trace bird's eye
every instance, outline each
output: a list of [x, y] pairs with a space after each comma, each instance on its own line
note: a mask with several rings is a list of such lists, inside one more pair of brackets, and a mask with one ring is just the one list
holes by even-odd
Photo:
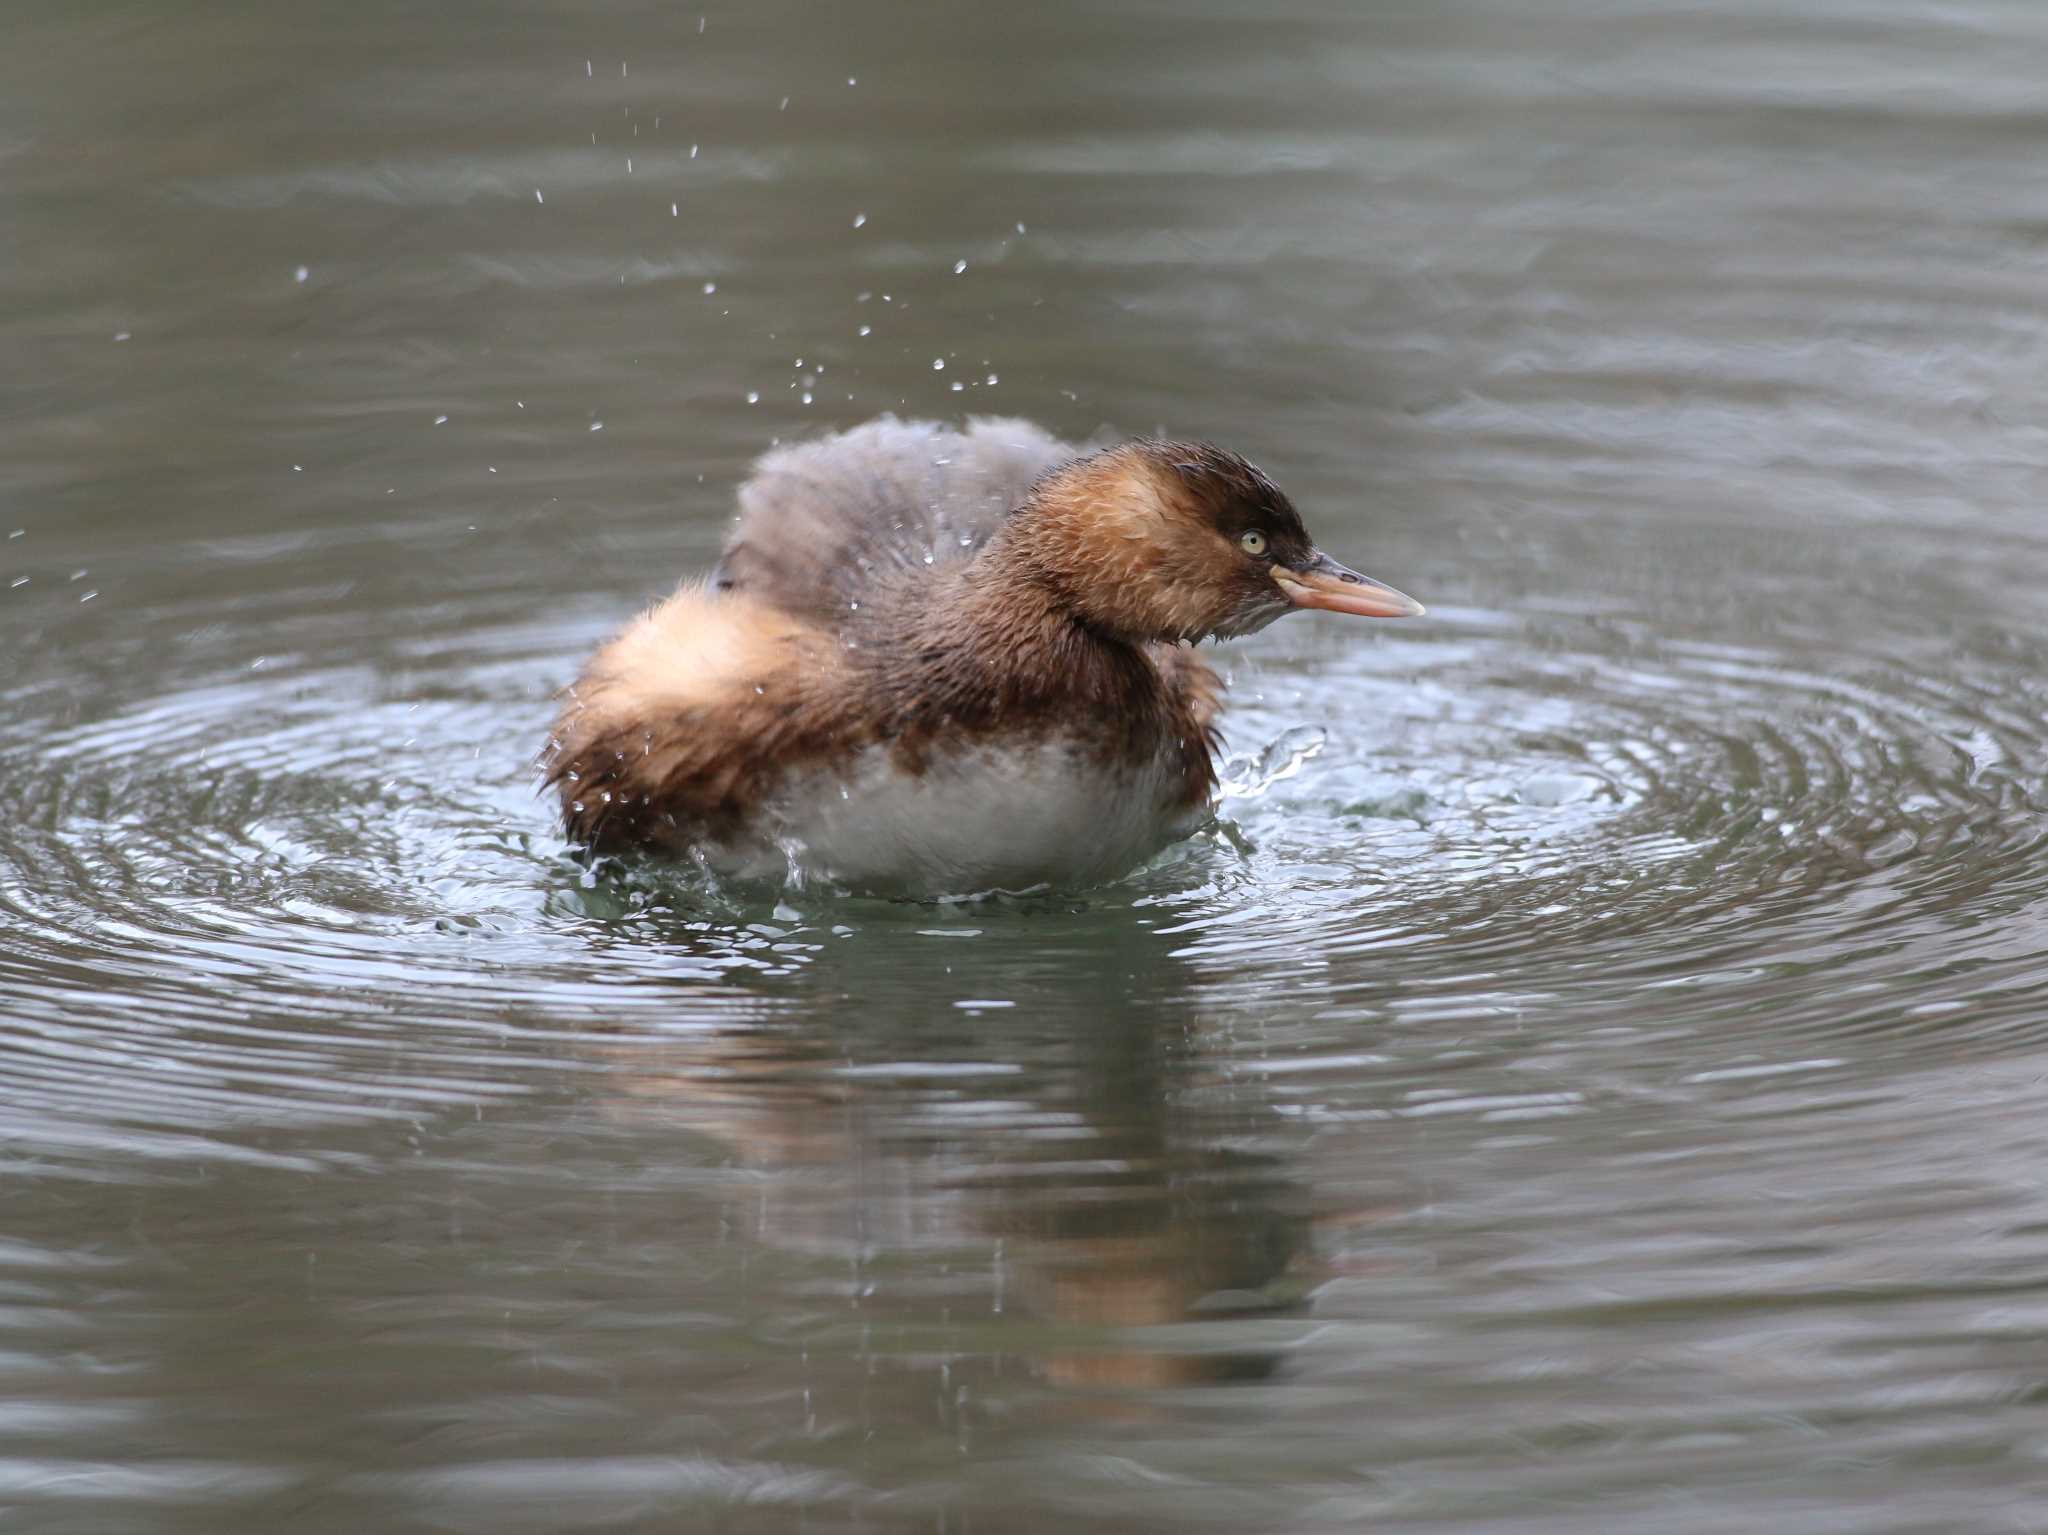
[[1247, 530], [1240, 536], [1239, 543], [1246, 553], [1253, 556], [1262, 556], [1267, 550], [1267, 537], [1259, 530]]

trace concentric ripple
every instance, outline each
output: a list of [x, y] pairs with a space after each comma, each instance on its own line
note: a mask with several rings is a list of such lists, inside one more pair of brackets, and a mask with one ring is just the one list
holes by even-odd
[[[105, 1133], [162, 1155], [221, 1150], [221, 1126], [413, 1114], [425, 1105], [524, 1092], [516, 1060], [592, 1009], [629, 1028], [640, 996], [648, 1028], [735, 1027], [774, 1012], [774, 976], [802, 976], [836, 945], [894, 946], [935, 921], [957, 924], [992, 954], [1030, 946], [1048, 911], [1163, 931], [1207, 1007], [1280, 992], [1298, 1009], [1350, 1008], [1421, 1026], [1565, 1001], [1590, 1020], [1609, 1010], [1690, 1014], [1732, 1051], [1765, 1034], [1773, 1056], [1813, 1056], [1967, 1009], [1969, 1039], [2048, 1033], [2037, 993], [2048, 937], [2024, 921], [2047, 893], [2048, 669], [2036, 649], [1969, 656], [1936, 682], [1908, 665], [1677, 641], [1574, 649], [1557, 632], [1454, 612], [1430, 633], [1373, 644], [1241, 652], [1231, 736], [1263, 746], [1232, 764], [1218, 826], [1110, 889], [952, 909], [849, 900], [816, 890], [718, 889], [647, 866], [591, 871], [567, 856], [531, 778], [551, 672], [588, 637], [537, 627], [465, 633], [455, 658], [398, 686], [365, 668], [294, 665], [204, 681], [67, 724], [31, 726], [1, 760], [0, 954], [18, 1027], [0, 1056], [15, 1138], [47, 1148]], [[534, 1021], [525, 1046], [506, 1044], [507, 1015]], [[310, 1020], [299, 1032], [256, 1021], [283, 1012]], [[686, 1017], [668, 987], [696, 983]]]
[[[1769, 1033], [1786, 1050], [1803, 1030], [1843, 1036], [1969, 1007], [1972, 1036], [2042, 1030], [2041, 977], [2048, 941], [2037, 914], [2048, 889], [2048, 677], [2038, 650], [1972, 656], [1938, 680], [1905, 664], [1694, 643], [1648, 644], [1623, 655], [1512, 639], [1387, 648], [1314, 667], [1306, 679], [1271, 688], [1252, 729], [1269, 728], [1311, 698], [1341, 697], [1372, 732], [1332, 730], [1317, 759], [1270, 793], [1224, 806], [1256, 847], [1248, 878], [1270, 898], [1249, 921], [1225, 902], [1186, 913], [1187, 954], [1224, 970], [1283, 941], [1354, 972], [1366, 991], [1435, 1018], [1461, 1003], [1437, 976], [1487, 975], [1489, 999], [1639, 1002], [1650, 988]], [[1426, 1004], [1398, 993], [1419, 981], [1430, 994]]]

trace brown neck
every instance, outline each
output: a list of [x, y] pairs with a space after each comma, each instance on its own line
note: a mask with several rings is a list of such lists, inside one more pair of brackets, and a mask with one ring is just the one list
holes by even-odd
[[1037, 600], [1104, 640], [1130, 647], [1200, 637], [1212, 628], [1206, 546], [1180, 525], [1156, 478], [1125, 463], [1129, 452], [1116, 450], [1079, 461], [1041, 481], [1004, 522], [969, 569], [990, 590], [1031, 588], [1042, 595]]
[[958, 610], [963, 620], [973, 625], [986, 652], [1028, 670], [1073, 666], [1079, 652], [1105, 649], [1127, 654], [1136, 648], [1130, 641], [1095, 622], [1072, 601], [1059, 571], [1047, 564], [1027, 529], [1020, 537], [1016, 521], [1027, 514], [1020, 509], [961, 573], [965, 599]]
[[853, 654], [871, 667], [871, 685], [886, 691], [905, 728], [917, 720], [949, 720], [962, 727], [991, 726], [1002, 720], [1053, 722], [1076, 713], [1120, 717], [1141, 706], [1153, 672], [1139, 647], [1100, 630], [1071, 609], [1057, 581], [1032, 556], [1032, 541], [1007, 536], [1007, 527], [940, 589], [902, 612], [902, 626]]
[[1036, 731], [1076, 739], [1117, 760], [1150, 760], [1167, 740], [1183, 755], [1190, 804], [1207, 794], [1213, 779], [1206, 717], [1189, 710], [1207, 706], [1204, 688], [1169, 687], [1143, 641], [1124, 638], [1077, 610], [1058, 569], [1046, 567], [1039, 533], [1018, 523], [1027, 513], [1021, 508], [936, 599], [923, 602], [904, 628], [870, 654], [890, 658], [872, 672], [872, 684], [885, 692], [899, 752], [917, 760], [924, 743], [987, 731], [994, 735]]

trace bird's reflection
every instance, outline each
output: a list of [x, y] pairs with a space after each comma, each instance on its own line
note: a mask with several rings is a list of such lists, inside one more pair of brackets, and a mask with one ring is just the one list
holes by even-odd
[[[957, 914], [925, 926], [914, 908], [883, 913], [896, 932], [863, 930], [806, 948], [814, 929], [799, 922], [778, 929], [808, 959], [781, 989], [763, 988], [758, 1020], [647, 1045], [608, 1046], [616, 1112], [713, 1138], [719, 1158], [767, 1175], [747, 1239], [781, 1250], [890, 1254], [896, 1275], [925, 1255], [933, 1265], [957, 1265], [962, 1251], [988, 1253], [992, 1307], [1039, 1322], [1031, 1364], [1049, 1382], [1072, 1387], [1154, 1387], [1266, 1374], [1279, 1356], [1257, 1330], [1229, 1324], [1298, 1311], [1310, 1283], [1308, 1194], [1290, 1164], [1288, 1133], [1259, 1078], [1240, 1079], [1227, 1068], [1223, 1021], [1203, 1013], [1194, 981], [1160, 934], [1129, 908], [1053, 909]], [[904, 964], [904, 924], [915, 929], [930, 963]]]

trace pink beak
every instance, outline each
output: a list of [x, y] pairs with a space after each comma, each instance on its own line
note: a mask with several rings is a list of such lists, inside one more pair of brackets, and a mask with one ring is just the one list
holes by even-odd
[[1422, 616], [1426, 611], [1422, 604], [1393, 588], [1373, 580], [1338, 563], [1318, 551], [1303, 568], [1274, 567], [1272, 577], [1295, 606], [1368, 617], [1399, 618]]

